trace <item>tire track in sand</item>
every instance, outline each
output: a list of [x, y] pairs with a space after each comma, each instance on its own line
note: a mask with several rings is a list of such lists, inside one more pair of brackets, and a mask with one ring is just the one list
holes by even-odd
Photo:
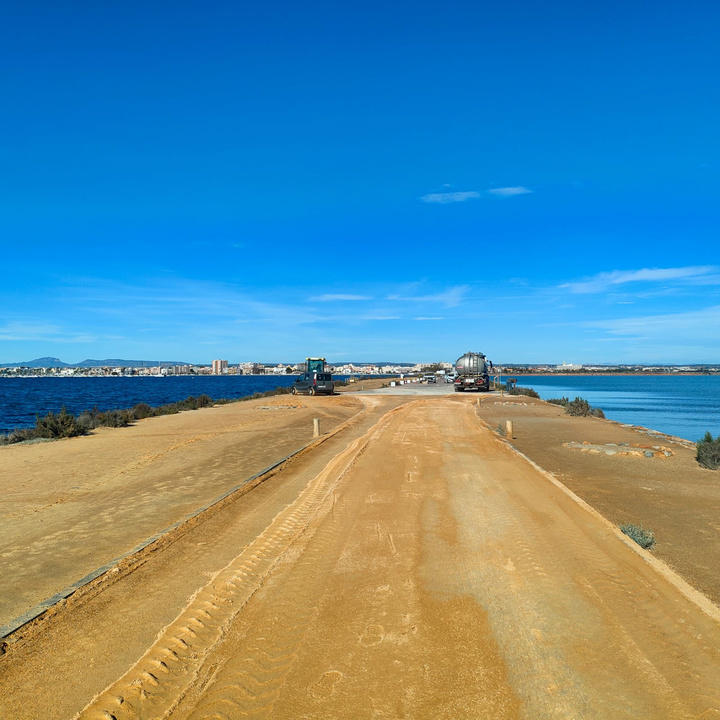
[[[522, 481], [520, 468], [504, 461], [501, 454], [496, 454], [474, 481], [492, 501], [474, 505], [474, 516], [483, 530], [476, 534], [496, 562], [479, 564], [470, 569], [506, 652], [515, 684], [535, 717], [656, 717], [671, 718], [720, 717], [720, 685], [717, 674], [718, 653], [710, 638], [717, 637], [717, 629], [709, 619], [691, 612], [681, 597], [664, 593], [664, 580], [644, 568], [607, 527], [576, 509], [566, 496], [553, 493], [543, 482]], [[590, 678], [583, 670], [590, 665], [594, 668]], [[497, 439], [498, 448], [506, 445]]]
[[[306, 635], [317, 615], [327, 582], [337, 562], [345, 542], [349, 518], [345, 500], [335, 495], [326, 499], [327, 506], [312, 519], [313, 528], [303, 535], [295, 552], [301, 552], [299, 559], [289, 558], [287, 572], [275, 573], [272, 590], [269, 584], [262, 592], [272, 593], [272, 602], [261, 602], [252, 614], [230, 630], [221, 650], [226, 659], [220, 659], [207, 684], [200, 689], [199, 699], [180, 704], [177, 718], [195, 720], [245, 717], [264, 718], [271, 716], [276, 702], [292, 669]], [[332, 693], [334, 684], [342, 680], [342, 675], [336, 672], [325, 676], [312, 693]], [[214, 658], [208, 658], [208, 665], [212, 665]]]
[[[273, 570], [296, 549], [298, 539], [317, 530], [318, 521], [311, 523], [315, 516], [323, 517], [333, 510], [334, 502], [333, 492], [373, 437], [396, 409], [386, 414], [361, 437], [353, 441], [327, 465], [323, 471], [310, 481], [296, 501], [279, 513], [265, 531], [191, 598], [185, 609], [160, 635], [157, 641], [129, 671], [90, 702], [75, 718], [79, 720], [137, 720], [167, 717], [177, 706], [196, 679], [209, 653], [223, 639], [231, 623], [264, 584]], [[260, 648], [255, 659], [258, 669], [266, 678], [268, 666], [273, 673], [282, 669], [307, 624], [303, 616], [299, 616], [294, 626], [297, 637], [288, 636], [285, 646]], [[274, 693], [272, 679], [258, 679], [248, 672], [245, 682], [245, 694], [252, 698], [255, 705], [267, 703], [261, 696]]]

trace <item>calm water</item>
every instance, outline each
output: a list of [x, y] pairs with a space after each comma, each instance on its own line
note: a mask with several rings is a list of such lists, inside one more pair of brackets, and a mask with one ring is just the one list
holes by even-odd
[[[154, 406], [183, 399], [191, 395], [206, 394], [213, 398], [236, 398], [291, 384], [296, 376], [179, 376], [175, 377], [99, 378], [0, 378], [0, 432], [6, 433], [14, 428], [34, 426], [36, 414], [43, 415], [50, 411], [59, 412], [64, 405], [69, 412], [76, 413], [97, 406], [99, 410], [130, 407], [142, 401]], [[602, 408], [608, 418], [625, 423], [639, 425], [695, 441], [709, 431], [715, 436], [720, 434], [720, 376], [570, 376], [518, 376], [519, 385], [534, 388], [543, 399], [565, 396], [573, 399], [577, 396], [587, 399], [592, 406]]]
[[297, 376], [195, 376], [141, 377], [15, 378], [0, 378], [0, 432], [5, 433], [15, 428], [34, 426], [37, 413], [42, 416], [48, 412], [59, 412], [64, 405], [68, 412], [75, 414], [97, 406], [100, 411], [129, 408], [141, 402], [156, 406], [203, 394], [215, 399], [224, 398], [237, 398], [292, 384]]
[[720, 434], [720, 376], [518, 376], [518, 385], [534, 388], [543, 399], [567, 397], [571, 400], [578, 396], [586, 399], [592, 406], [602, 408], [607, 418], [624, 423], [639, 425], [697, 442], [708, 430], [715, 436]]

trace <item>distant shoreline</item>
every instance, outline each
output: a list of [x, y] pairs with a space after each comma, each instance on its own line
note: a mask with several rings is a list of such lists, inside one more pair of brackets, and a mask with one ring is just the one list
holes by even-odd
[[[100, 374], [96, 373], [63, 375], [57, 374], [42, 374], [35, 372], [24, 374], [15, 373], [11, 374], [3, 373], [0, 369], [0, 379], [47, 378], [53, 379], [100, 378], [200, 378], [215, 377], [219, 378], [240, 377], [289, 377], [299, 375], [299, 371], [281, 374], [269, 373], [231, 373], [220, 375], [213, 375], [209, 373], [155, 374], [124, 374], [110, 373]], [[676, 372], [664, 371], [641, 371], [585, 372], [581, 371], [573, 372], [558, 372], [506, 371], [500, 372], [490, 372], [491, 377], [501, 376], [544, 377], [613, 377], [650, 376], [654, 377], [669, 376], [689, 376], [720, 377], [720, 370], [714, 372], [685, 370]], [[363, 375], [368, 378], [382, 378], [408, 376], [412, 373], [378, 373], [359, 372], [355, 373], [332, 373], [337, 376], [348, 377]]]

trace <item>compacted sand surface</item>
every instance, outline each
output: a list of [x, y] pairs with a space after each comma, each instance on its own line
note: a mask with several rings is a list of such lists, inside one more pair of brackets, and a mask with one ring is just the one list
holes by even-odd
[[653, 553], [666, 562], [718, 604], [720, 599], [720, 472], [704, 469], [695, 461], [696, 449], [693, 443], [597, 418], [570, 417], [559, 407], [527, 397], [490, 395], [481, 397], [477, 413], [491, 428], [505, 430], [507, 420], [512, 420], [515, 438], [507, 441], [557, 478], [615, 524], [631, 523], [653, 531], [657, 542]]
[[90, 436], [34, 445], [15, 445], [0, 448], [2, 503], [0, 511], [0, 627], [42, 601], [214, 499], [223, 492], [312, 441], [314, 417], [319, 418], [321, 431], [326, 433], [359, 411], [363, 404], [354, 398], [310, 398], [285, 395], [145, 420], [122, 430], [102, 428]]
[[[667, 566], [633, 544], [613, 524], [566, 489], [574, 477], [578, 494], [600, 483], [596, 461], [613, 461], [618, 479], [660, 462], [692, 474], [694, 461], [682, 444], [648, 442], [672, 448], [672, 456], [607, 455], [564, 446], [571, 442], [616, 443], [642, 444], [643, 434], [606, 423], [562, 417], [543, 403], [510, 405], [500, 396], [399, 396], [315, 398], [305, 420], [323, 411], [333, 432], [293, 460], [167, 535], [168, 540], [130, 557], [44, 619], [11, 635], [0, 663], [0, 717], [19, 718], [675, 718], [720, 717], [720, 610]], [[279, 419], [246, 438], [218, 413], [217, 448], [194, 441], [200, 458], [189, 452], [167, 467], [147, 465], [127, 487], [137, 494], [137, 483], [184, 477], [184, 467], [236, 451], [233, 469], [246, 449], [278, 435]], [[716, 496], [698, 491], [677, 493], [675, 502], [708, 505]], [[16, 472], [46, 446], [17, 448]], [[628, 500], [612, 506], [612, 485], [603, 514], [633, 514]], [[552, 476], [521, 456], [511, 445], [534, 459], [558, 460]], [[122, 447], [136, 428], [100, 436]], [[281, 418], [284, 410], [262, 410], [249, 404], [244, 413]], [[515, 440], [494, 431], [509, 419], [515, 422]], [[167, 495], [162, 484], [155, 503], [164, 508]], [[167, 419], [160, 419], [157, 432], [165, 438]], [[671, 480], [656, 475], [656, 489]]]

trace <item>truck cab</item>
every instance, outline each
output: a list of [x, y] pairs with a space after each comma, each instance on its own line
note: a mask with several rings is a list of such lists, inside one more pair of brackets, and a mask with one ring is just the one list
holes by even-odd
[[326, 371], [326, 359], [318, 357], [306, 357], [306, 363], [305, 368], [307, 372], [313, 372], [322, 373]]

